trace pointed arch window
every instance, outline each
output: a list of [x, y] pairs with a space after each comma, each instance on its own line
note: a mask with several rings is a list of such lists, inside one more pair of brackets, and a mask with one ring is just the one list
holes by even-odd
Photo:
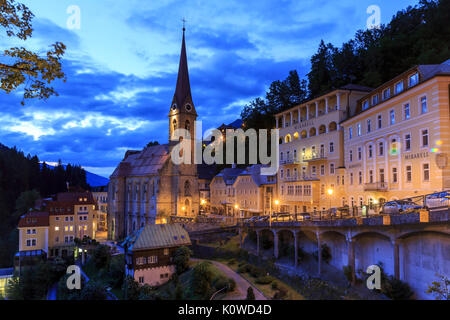
[[189, 137], [190, 135], [190, 121], [188, 120], [186, 120], [185, 124], [185, 128], [188, 134]]
[[175, 118], [173, 121], [173, 129], [174, 133], [177, 128], [177, 122]]
[[190, 196], [191, 194], [191, 188], [190, 183], [187, 179], [187, 181], [185, 181], [184, 188], [184, 192], [185, 196]]

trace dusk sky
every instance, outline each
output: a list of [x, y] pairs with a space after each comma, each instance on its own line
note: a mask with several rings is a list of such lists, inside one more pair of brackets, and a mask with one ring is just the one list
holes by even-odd
[[[141, 149], [150, 141], [168, 142], [168, 113], [175, 88], [182, 33], [182, 17], [186, 19], [186, 41], [193, 100], [204, 130], [237, 120], [243, 106], [256, 97], [262, 96], [272, 81], [286, 78], [290, 70], [296, 69], [302, 78], [309, 72], [311, 55], [315, 53], [321, 39], [338, 46], [353, 37], [357, 30], [366, 28], [367, 9], [371, 4], [381, 7], [381, 23], [387, 23], [397, 11], [419, 2], [408, 0], [385, 1], [361, 0], [327, 1], [323, 0], [271, 1], [252, 0], [238, 1], [215, 1], [69, 0], [19, 0], [30, 8], [35, 15], [33, 38], [22, 43], [3, 37], [0, 41], [2, 49], [20, 45], [44, 52], [52, 42], [61, 41], [69, 47], [62, 64], [68, 79], [66, 83], [58, 82], [54, 85], [60, 96], [45, 101], [27, 100], [25, 106], [19, 105], [23, 94], [20, 90], [12, 94], [0, 93], [0, 143], [10, 147], [16, 146], [26, 153], [37, 154], [42, 161], [79, 164], [92, 172], [108, 177], [128, 149]], [[81, 29], [67, 29], [67, 7], [77, 5], [81, 11]]]

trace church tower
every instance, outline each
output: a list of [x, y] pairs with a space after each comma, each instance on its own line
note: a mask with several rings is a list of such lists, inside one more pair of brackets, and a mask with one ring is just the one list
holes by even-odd
[[175, 194], [175, 198], [172, 204], [172, 212], [179, 216], [195, 217], [199, 211], [199, 194], [198, 185], [197, 166], [194, 162], [194, 150], [196, 133], [195, 130], [195, 123], [197, 116], [191, 93], [186, 50], [185, 37], [185, 28], [183, 25], [183, 32], [182, 43], [177, 82], [176, 87], [169, 114], [169, 144], [172, 149], [181, 139], [174, 136], [175, 129], [181, 128], [188, 131], [187, 136], [183, 136], [182, 139], [189, 139], [191, 147], [191, 164], [173, 165], [172, 172], [172, 186]]
[[178, 142], [180, 140], [174, 138], [174, 131], [178, 128], [183, 128], [189, 130], [190, 136], [185, 138], [193, 140], [194, 142], [195, 136], [195, 127], [194, 125], [197, 115], [192, 98], [190, 86], [185, 40], [185, 29], [183, 26], [183, 33], [181, 53], [180, 57], [178, 75], [176, 87], [169, 115], [169, 140], [171, 144]]

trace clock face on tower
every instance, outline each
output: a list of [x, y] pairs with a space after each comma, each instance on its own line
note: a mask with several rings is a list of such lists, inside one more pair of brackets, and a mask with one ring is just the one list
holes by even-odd
[[192, 110], [192, 106], [189, 104], [188, 103], [185, 107], [188, 112], [190, 112]]

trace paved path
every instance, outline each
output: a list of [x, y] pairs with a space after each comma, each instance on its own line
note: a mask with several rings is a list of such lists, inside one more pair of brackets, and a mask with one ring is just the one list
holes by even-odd
[[236, 283], [236, 288], [233, 292], [229, 293], [225, 296], [223, 300], [245, 300], [247, 295], [247, 291], [248, 287], [252, 286], [255, 296], [255, 300], [268, 300], [262, 293], [262, 292], [253, 285], [251, 283], [236, 272], [226, 265], [216, 261], [208, 260], [196, 259], [192, 258], [191, 261], [209, 261], [216, 267], [220, 270], [228, 277], [233, 279]]

